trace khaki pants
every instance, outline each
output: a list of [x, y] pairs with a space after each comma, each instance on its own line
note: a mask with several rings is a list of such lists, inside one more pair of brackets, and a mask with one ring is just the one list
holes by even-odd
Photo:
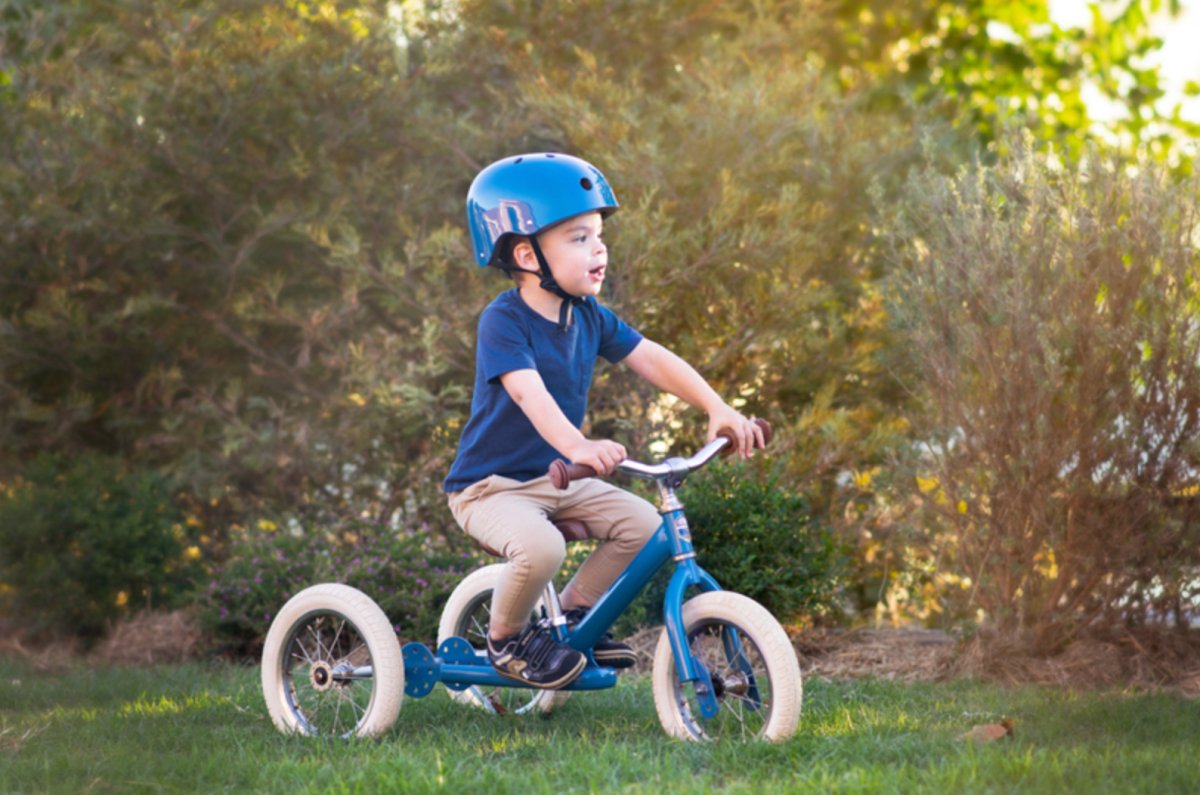
[[449, 506], [457, 522], [471, 537], [507, 558], [507, 567], [493, 594], [492, 619], [515, 629], [525, 626], [542, 591], [561, 567], [566, 551], [563, 537], [549, 519], [578, 519], [588, 526], [590, 536], [601, 541], [563, 592], [564, 601], [586, 606], [593, 605], [659, 527], [662, 518], [650, 503], [620, 488], [595, 478], [577, 481], [561, 492], [545, 476], [525, 483], [495, 475], [448, 495]]

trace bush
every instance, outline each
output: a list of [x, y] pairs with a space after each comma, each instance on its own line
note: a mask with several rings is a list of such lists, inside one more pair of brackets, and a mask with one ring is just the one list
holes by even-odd
[[[312, 529], [298, 534], [276, 530], [252, 533], [234, 544], [230, 559], [216, 571], [203, 593], [201, 619], [230, 653], [256, 654], [276, 613], [287, 600], [306, 587], [322, 582], [340, 582], [360, 589], [378, 603], [403, 638], [431, 643], [436, 637], [441, 608], [460, 579], [479, 564], [472, 554], [434, 546], [432, 535], [423, 529], [398, 533], [366, 522], [351, 521], [331, 530]], [[259, 527], [274, 528], [265, 521]]]
[[820, 615], [833, 612], [838, 587], [845, 564], [844, 555], [829, 527], [811, 515], [809, 501], [803, 494], [790, 491], [774, 475], [758, 472], [745, 464], [714, 465], [688, 483], [681, 494], [701, 565], [727, 589], [737, 591], [760, 602], [782, 621], [791, 622], [804, 615]]
[[174, 501], [172, 482], [151, 471], [129, 472], [110, 459], [93, 453], [77, 458], [40, 456], [27, 468], [21, 481], [0, 491], [0, 604], [35, 636], [75, 634], [87, 641], [95, 640], [112, 620], [143, 608], [177, 607], [198, 576], [198, 547], [192, 546], [188, 524]]
[[1200, 332], [1196, 242], [1200, 237], [1200, 182], [1172, 180], [1161, 166], [1143, 160], [1136, 168], [1098, 156], [1067, 164], [1026, 144], [996, 162], [946, 177], [931, 169], [915, 176], [894, 229], [898, 260], [891, 314], [906, 338], [915, 376], [908, 386], [924, 406], [914, 420], [923, 474], [910, 487], [936, 540], [939, 568], [972, 585], [948, 591], [961, 616], [979, 610], [1003, 631], [1031, 634], [1041, 651], [1055, 651], [1089, 628], [1170, 617], [1183, 629], [1199, 606], [1195, 583], [1200, 564], [1200, 444]]

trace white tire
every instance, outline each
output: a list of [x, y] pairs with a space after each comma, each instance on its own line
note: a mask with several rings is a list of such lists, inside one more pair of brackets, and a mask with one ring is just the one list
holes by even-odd
[[[704, 719], [691, 685], [682, 685], [677, 677], [675, 660], [665, 628], [661, 634], [653, 662], [652, 681], [656, 709], [663, 728], [670, 736], [691, 741], [728, 738], [783, 740], [793, 735], [799, 722], [802, 700], [802, 682], [797, 656], [785, 631], [767, 610], [747, 596], [731, 592], [718, 591], [701, 594], [683, 604], [683, 621], [691, 652], [711, 674], [719, 710], [712, 719]], [[731, 630], [735, 630], [742, 653], [731, 653]]]
[[[457, 636], [466, 640], [478, 651], [486, 649], [486, 634], [490, 617], [490, 607], [493, 592], [505, 568], [505, 564], [493, 564], [477, 569], [465, 577], [453, 591], [442, 611], [437, 640], [439, 647], [448, 638]], [[459, 691], [447, 689], [453, 701], [483, 709], [493, 714], [538, 712], [548, 713], [566, 701], [570, 694], [562, 691], [534, 690], [515, 687], [491, 688], [476, 686]], [[530, 620], [538, 620], [543, 608], [543, 600], [539, 599]]]
[[400, 646], [389, 620], [376, 603], [361, 591], [343, 584], [326, 583], [307, 588], [290, 599], [273, 620], [264, 645], [261, 674], [263, 693], [273, 723], [284, 733], [318, 736], [371, 737], [387, 731], [397, 719], [404, 692], [404, 665]]

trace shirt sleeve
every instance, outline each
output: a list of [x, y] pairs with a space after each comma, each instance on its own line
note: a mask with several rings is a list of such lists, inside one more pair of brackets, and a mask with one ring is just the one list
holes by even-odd
[[643, 339], [643, 335], [623, 321], [617, 314], [610, 309], [597, 303], [600, 318], [601, 338], [599, 349], [599, 354], [612, 364], [618, 363], [634, 350]]
[[517, 370], [537, 368], [534, 352], [527, 328], [515, 315], [492, 305], [482, 314], [479, 323], [477, 349], [477, 367], [487, 382], [494, 383], [504, 374]]

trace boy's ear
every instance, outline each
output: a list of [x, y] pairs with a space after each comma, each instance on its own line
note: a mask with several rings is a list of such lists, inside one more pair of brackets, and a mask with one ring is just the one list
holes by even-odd
[[522, 238], [515, 240], [510, 251], [510, 261], [519, 268], [527, 270], [538, 270], [538, 265], [537, 260], [532, 247], [527, 238]]

